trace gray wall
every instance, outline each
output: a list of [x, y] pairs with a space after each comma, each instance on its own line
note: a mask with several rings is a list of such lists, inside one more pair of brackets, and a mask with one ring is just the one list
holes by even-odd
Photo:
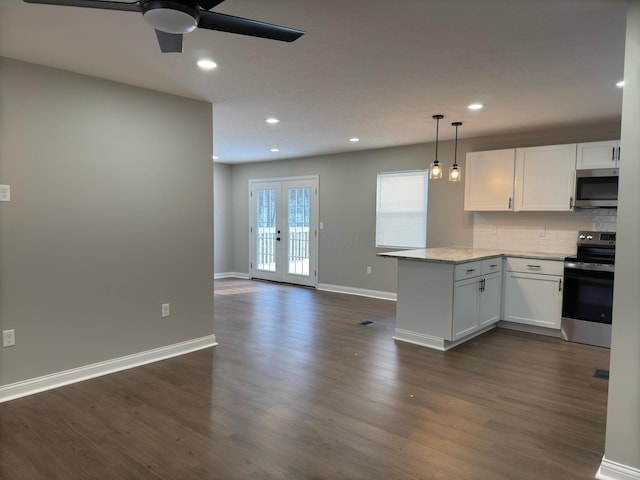
[[640, 317], [640, 299], [639, 295], [640, 277], [640, 217], [637, 210], [640, 205], [640, 193], [638, 187], [640, 176], [640, 64], [640, 1], [632, 1], [629, 5], [626, 42], [622, 120], [620, 181], [616, 257], [624, 261], [616, 261], [611, 357], [605, 459], [637, 469], [635, 479], [640, 471]]
[[[234, 165], [232, 170], [233, 238], [233, 269], [238, 272], [248, 272], [249, 259], [248, 212], [248, 179], [300, 176], [305, 175], [319, 175], [319, 218], [324, 224], [324, 229], [319, 231], [318, 274], [319, 283], [390, 292], [395, 291], [396, 274], [395, 261], [376, 257], [375, 240], [375, 216], [376, 176], [378, 172], [424, 168], [433, 154], [432, 144], [408, 146], [314, 157], [302, 159]], [[468, 216], [462, 212], [461, 203], [460, 208], [444, 222], [436, 215], [428, 217], [429, 246], [437, 246], [445, 244], [451, 230], [466, 236], [461, 243], [468, 243], [471, 238], [467, 228]], [[448, 199], [455, 203], [457, 197], [454, 191], [463, 189], [462, 185], [454, 185], [452, 189], [432, 188], [429, 194], [434, 203]], [[373, 275], [367, 275], [365, 268], [372, 265]], [[431, 226], [444, 223], [442, 230]], [[443, 147], [443, 155], [451, 148]], [[438, 192], [437, 198], [432, 195], [434, 190]]]
[[[11, 185], [12, 202], [0, 204], [0, 330], [15, 328], [17, 345], [0, 349], [0, 385], [7, 384], [213, 334], [213, 275], [212, 112], [209, 104], [16, 61], [0, 58], [0, 183]], [[161, 303], [171, 303], [171, 317], [160, 317]]]
[[215, 162], [214, 167], [214, 274], [223, 274], [233, 272], [231, 255], [232, 249], [232, 215], [231, 190], [231, 166]]
[[[379, 250], [374, 247], [375, 221], [376, 177], [378, 172], [424, 169], [434, 158], [434, 144], [424, 144], [279, 161], [231, 165], [232, 198], [232, 245], [233, 271], [247, 273], [249, 264], [248, 206], [248, 179], [287, 177], [319, 174], [320, 195], [319, 218], [325, 225], [319, 236], [319, 260], [318, 277], [319, 283], [386, 292], [396, 292], [396, 260], [376, 257]], [[429, 200], [427, 242], [429, 247], [449, 246], [453, 245], [468, 246], [472, 244], [472, 215], [463, 211], [464, 183], [449, 183], [445, 178], [429, 184]], [[492, 149], [615, 139], [621, 134], [619, 120], [577, 126], [549, 129], [533, 132], [516, 132], [495, 136], [459, 140], [458, 161], [464, 172], [466, 152]], [[448, 169], [453, 159], [453, 143], [449, 141], [439, 144], [439, 157]], [[372, 265], [373, 275], [367, 275], [365, 268]]]

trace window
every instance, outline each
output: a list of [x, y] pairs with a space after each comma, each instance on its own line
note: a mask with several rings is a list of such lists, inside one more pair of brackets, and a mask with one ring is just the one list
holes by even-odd
[[406, 171], [400, 172], [379, 173], [377, 177], [376, 220], [376, 247], [393, 247], [422, 248], [426, 247], [428, 171]]

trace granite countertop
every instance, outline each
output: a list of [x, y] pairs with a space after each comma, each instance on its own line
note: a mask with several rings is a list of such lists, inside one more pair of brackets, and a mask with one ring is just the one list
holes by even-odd
[[378, 253], [378, 256], [441, 263], [451, 263], [455, 264], [498, 257], [509, 257], [530, 258], [561, 261], [568, 255], [564, 253], [530, 252], [503, 250], [484, 249], [468, 247], [440, 247], [438, 248], [432, 248]]
[[537, 259], [547, 260], [562, 261], [568, 256], [575, 255], [575, 251], [573, 254], [568, 253], [552, 252], [532, 252], [514, 251], [506, 250], [502, 252], [503, 256], [508, 257], [530, 258]]

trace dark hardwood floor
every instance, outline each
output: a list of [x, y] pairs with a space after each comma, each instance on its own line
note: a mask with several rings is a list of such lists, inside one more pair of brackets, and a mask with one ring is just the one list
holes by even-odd
[[607, 380], [592, 377], [595, 369], [608, 369], [609, 350], [564, 342], [557, 339], [497, 329], [446, 353], [392, 341], [395, 303], [261, 282], [226, 280], [215, 282], [215, 328], [217, 347], [0, 404], [0, 476], [1, 480], [158, 479], [329, 479], [532, 480], [593, 478], [604, 451]]

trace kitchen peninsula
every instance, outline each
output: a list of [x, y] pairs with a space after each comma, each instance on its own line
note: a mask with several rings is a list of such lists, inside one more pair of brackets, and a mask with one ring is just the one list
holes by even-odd
[[[382, 257], [398, 258], [398, 274], [395, 339], [445, 351], [495, 327], [496, 323], [501, 320], [503, 283], [503, 266], [505, 256], [508, 270], [523, 271], [517, 278], [536, 283], [534, 289], [537, 296], [547, 296], [547, 300], [540, 298], [537, 305], [551, 305], [551, 313], [531, 312], [529, 302], [523, 302], [523, 313], [510, 314], [508, 320], [559, 333], [560, 321], [562, 274], [562, 261], [564, 254], [533, 253], [529, 254], [459, 247], [421, 249], [380, 253]], [[520, 292], [515, 292], [514, 301], [526, 300]], [[508, 306], [507, 310], [520, 310]]]

